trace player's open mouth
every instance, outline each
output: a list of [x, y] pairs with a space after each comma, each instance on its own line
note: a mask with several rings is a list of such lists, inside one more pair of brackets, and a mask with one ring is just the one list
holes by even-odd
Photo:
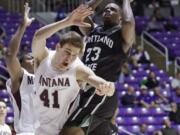
[[67, 67], [65, 66], [68, 66], [68, 63], [64, 62], [63, 65], [63, 66]]
[[112, 15], [110, 13], [106, 13], [105, 12], [104, 17], [110, 17]]

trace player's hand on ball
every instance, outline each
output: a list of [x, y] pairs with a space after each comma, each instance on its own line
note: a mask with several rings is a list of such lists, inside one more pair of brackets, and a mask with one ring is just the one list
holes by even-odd
[[105, 95], [101, 90], [97, 89], [96, 88], [95, 93], [100, 96], [104, 96]]
[[115, 88], [114, 83], [110, 82], [108, 82], [104, 84], [100, 84], [98, 89], [96, 89], [96, 94], [100, 95], [100, 96], [104, 95], [108, 96], [112, 96], [114, 94], [115, 90]]
[[109, 83], [108, 86], [106, 95], [109, 96], [113, 96], [115, 91], [115, 87], [114, 83], [110, 82], [107, 83]]

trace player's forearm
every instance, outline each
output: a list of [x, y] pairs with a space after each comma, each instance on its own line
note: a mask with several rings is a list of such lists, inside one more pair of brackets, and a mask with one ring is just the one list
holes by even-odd
[[71, 26], [71, 25], [70, 21], [66, 18], [64, 20], [53, 23], [45, 26], [37, 30], [33, 38], [32, 47], [32, 52], [33, 56], [38, 62], [39, 64], [48, 54], [48, 50], [46, 46], [46, 39], [50, 37], [57, 32], [62, 29], [66, 27]]
[[91, 75], [87, 78], [87, 82], [91, 85], [97, 88], [97, 89], [101, 89], [98, 87], [102, 84], [108, 83], [107, 82], [107, 81], [99, 77], [94, 74], [95, 75]]
[[104, 0], [90, 0], [90, 1], [86, 3], [94, 10], [96, 9], [96, 7]]
[[133, 14], [130, 4], [130, 0], [123, 0], [123, 6], [122, 10], [123, 8], [122, 15], [122, 35], [124, 40], [123, 49], [126, 54], [135, 41], [135, 23]]
[[36, 31], [35, 36], [39, 38], [37, 39], [43, 39], [41, 40], [46, 39], [50, 37], [57, 32], [63, 29], [72, 25], [68, 20], [67, 18], [66, 18], [62, 20], [51, 24], [45, 26]]
[[23, 37], [23, 35], [26, 29], [26, 26], [22, 24], [20, 24], [20, 27], [19, 25], [18, 29], [12, 38], [9, 45], [8, 49], [8, 53], [9, 55], [7, 56], [12, 57], [16, 57], [17, 54], [19, 50], [20, 43]]
[[123, 21], [129, 22], [134, 21], [134, 18], [132, 10], [130, 3], [130, 0], [123, 0], [123, 4], [122, 11], [123, 9], [122, 13], [123, 17]]

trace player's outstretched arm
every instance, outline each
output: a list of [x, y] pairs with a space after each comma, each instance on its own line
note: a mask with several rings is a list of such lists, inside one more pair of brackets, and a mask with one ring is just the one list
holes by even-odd
[[20, 63], [17, 57], [21, 40], [26, 29], [32, 22], [35, 19], [33, 18], [29, 18], [29, 14], [30, 8], [27, 2], [24, 6], [24, 15], [22, 23], [19, 26], [16, 32], [13, 36], [8, 47], [6, 55], [6, 61], [8, 72], [9, 72], [12, 83], [12, 85], [15, 84], [13, 91], [14, 89], [14, 91], [19, 89], [18, 82], [20, 85], [19, 81], [22, 77], [23, 75], [23, 71], [22, 71]]
[[[91, 32], [92, 28], [93, 30], [95, 26], [94, 22], [93, 22], [91, 17], [87, 17], [86, 19], [85, 17], [85, 22], [90, 24], [92, 26], [90, 27], [79, 27], [80, 31], [84, 34], [82, 35], [87, 35]], [[89, 1], [85, 4], [92, 8], [93, 11], [95, 11], [96, 7], [104, 0], [91, 0]]]
[[96, 94], [100, 95], [104, 95], [111, 96], [113, 95], [115, 90], [115, 86], [114, 83], [110, 82], [107, 81], [100, 77], [99, 77], [96, 75], [94, 73], [91, 69], [84, 65], [80, 65], [82, 66], [78, 66], [77, 69], [76, 75], [78, 80], [80, 80], [86, 82], [91, 85], [95, 87], [96, 89]]
[[85, 5], [82, 5], [80, 6], [74, 10], [73, 11], [71, 14], [64, 19], [60, 21], [47, 25], [43, 27], [36, 31], [35, 36], [34, 34], [32, 49], [33, 54], [34, 58], [38, 61], [39, 64], [48, 54], [48, 49], [46, 47], [46, 39], [48, 38], [60, 30], [73, 25], [77, 26], [90, 27], [90, 25], [89, 24], [84, 22], [84, 20], [85, 18], [93, 13], [92, 10], [92, 9]]
[[91, 0], [86, 3], [86, 4], [93, 9], [93, 12], [96, 8], [103, 0]]
[[133, 13], [131, 8], [130, 3], [132, 0], [123, 0], [122, 15], [122, 35], [125, 43], [124, 44], [123, 48], [124, 52], [127, 52], [132, 45], [135, 41], [135, 23]]

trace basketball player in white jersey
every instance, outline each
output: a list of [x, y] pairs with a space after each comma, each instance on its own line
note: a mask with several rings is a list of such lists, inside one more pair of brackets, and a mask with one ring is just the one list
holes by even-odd
[[7, 113], [7, 108], [6, 103], [2, 100], [0, 100], [0, 135], [12, 135], [10, 128], [5, 122], [6, 117]]
[[33, 40], [32, 51], [34, 58], [36, 67], [35, 72], [35, 93], [34, 104], [37, 122], [36, 123], [35, 135], [58, 135], [67, 119], [74, 109], [73, 107], [75, 103], [74, 102], [80, 90], [79, 81], [87, 82], [88, 83], [96, 88], [96, 94], [103, 95], [112, 96], [114, 92], [114, 84], [103, 79], [97, 76], [87, 67], [82, 63], [78, 57], [81, 53], [83, 49], [83, 41], [81, 36], [75, 32], [69, 32], [65, 34], [61, 37], [60, 44], [57, 45], [55, 51], [49, 51], [46, 47], [46, 39], [55, 33], [64, 28], [70, 26], [75, 25], [79, 26], [80, 25], [85, 27], [90, 26], [83, 22], [84, 18], [88, 16], [92, 13], [91, 9], [86, 6], [82, 5], [74, 10], [68, 17], [61, 21], [53, 23], [39, 29], [35, 34]]
[[30, 9], [27, 2], [25, 5], [24, 16], [23, 20], [15, 34], [12, 38], [8, 47], [6, 59], [7, 68], [9, 72], [10, 76], [10, 78], [6, 83], [7, 89], [11, 97], [14, 111], [14, 127], [17, 135], [33, 135], [34, 133], [34, 124], [33, 126], [34, 121], [33, 112], [32, 114], [33, 104], [32, 100], [33, 92], [33, 84], [34, 80], [33, 69], [33, 57], [29, 54], [23, 54], [23, 55], [19, 61], [17, 57], [17, 56], [21, 40], [26, 29], [32, 22], [35, 18], [28, 18]]

